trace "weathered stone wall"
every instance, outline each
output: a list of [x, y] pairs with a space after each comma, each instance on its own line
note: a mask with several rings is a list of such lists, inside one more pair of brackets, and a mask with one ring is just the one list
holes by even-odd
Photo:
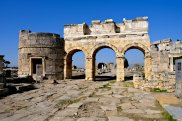
[[117, 24], [112, 20], [107, 20], [103, 22], [98, 21], [100, 20], [92, 21], [91, 27], [84, 23], [82, 24], [75, 24], [65, 25], [64, 29], [65, 49], [67, 56], [66, 54], [65, 61], [65, 78], [71, 78], [71, 65], [72, 55], [76, 52], [81, 50], [85, 54], [86, 60], [85, 58], [86, 64], [86, 80], [94, 80], [95, 75], [95, 56], [98, 51], [103, 48], [110, 48], [114, 50], [116, 54], [117, 74], [116, 73], [118, 82], [119, 81], [123, 81], [124, 79], [124, 55], [127, 50], [134, 48], [141, 50], [144, 53], [145, 57], [145, 78], [149, 79], [150, 78], [151, 70], [151, 65], [150, 46], [150, 42], [148, 34], [148, 18], [146, 17], [140, 17], [142, 18], [137, 18], [133, 20], [124, 20], [122, 24]]
[[138, 87], [143, 88], [158, 88], [163, 90], [167, 90], [169, 92], [173, 92], [175, 89], [175, 59], [180, 58], [182, 58], [182, 41], [178, 41], [174, 42], [170, 39], [165, 39], [163, 40], [154, 42], [151, 44], [151, 48], [152, 66], [152, 73], [151, 80], [144, 81], [134, 80], [135, 85], [141, 85]]
[[148, 32], [148, 17], [139, 17], [133, 20], [128, 20], [124, 19], [123, 22], [123, 23], [116, 24], [112, 19], [105, 20], [104, 22], [99, 21], [101, 20], [96, 20], [92, 21], [92, 25], [90, 26], [89, 27], [86, 23], [80, 24], [73, 24], [65, 25], [64, 28], [64, 37], [80, 36], [87, 35], [111, 34], [120, 33], [124, 33], [124, 34], [133, 32], [137, 32], [139, 34], [140, 31], [142, 35], [143, 34]]
[[21, 76], [25, 76], [32, 75], [33, 77], [32, 70], [31, 59], [35, 58], [39, 58], [42, 59], [43, 73], [43, 75], [42, 76], [47, 78], [50, 79], [63, 79], [63, 75], [64, 75], [63, 71], [64, 65], [64, 41], [58, 34], [46, 33], [34, 33], [30, 31], [22, 30], [21, 32], [20, 30], [19, 41], [19, 54], [18, 67], [19, 67], [18, 71], [18, 75]]
[[163, 84], [160, 84], [161, 86], [166, 88], [169, 89], [174, 89], [175, 85], [175, 71], [174, 66], [175, 68], [175, 64], [174, 62], [175, 58], [182, 58], [182, 41], [178, 41], [174, 42], [170, 39], [163, 39], [165, 40], [157, 41], [151, 44], [151, 48], [152, 62], [152, 70], [153, 74], [152, 79], [156, 81], [157, 79], [160, 83], [163, 82]]

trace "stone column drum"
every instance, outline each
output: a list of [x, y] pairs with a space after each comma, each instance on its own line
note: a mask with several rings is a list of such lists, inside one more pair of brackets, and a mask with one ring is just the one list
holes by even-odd
[[116, 60], [117, 68], [116, 73], [117, 77], [117, 81], [124, 81], [124, 57], [117, 57]]

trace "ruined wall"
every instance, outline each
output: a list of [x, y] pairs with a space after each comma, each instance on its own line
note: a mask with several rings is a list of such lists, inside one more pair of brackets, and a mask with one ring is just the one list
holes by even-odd
[[159, 82], [161, 86], [165, 86], [165, 88], [172, 89], [174, 89], [175, 83], [175, 63], [174, 63], [176, 58], [182, 58], [182, 41], [178, 41], [174, 42], [170, 39], [163, 39], [165, 40], [157, 41], [151, 44], [151, 48], [152, 62], [152, 70], [153, 74], [152, 79]]
[[50, 79], [63, 79], [63, 75], [64, 75], [63, 71], [64, 65], [64, 41], [61, 37], [60, 39], [60, 35], [51, 33], [35, 33], [30, 31], [22, 30], [21, 32], [20, 30], [19, 41], [19, 51], [18, 68], [19, 66], [18, 73], [19, 77], [23, 76], [27, 76], [30, 75], [34, 76], [32, 72], [32, 59], [36, 59], [37, 58], [42, 60], [42, 64], [43, 72], [42, 76], [47, 78]]
[[64, 26], [64, 36], [65, 38], [70, 37], [76, 37], [86, 35], [93, 35], [110, 34], [114, 34], [119, 33], [128, 34], [126, 33], [130, 34], [134, 32], [138, 33], [138, 35], [141, 31], [141, 35], [147, 33], [148, 33], [148, 17], [139, 17], [133, 20], [128, 20], [124, 19], [122, 23], [120, 23], [116, 24], [112, 19], [104, 20], [106, 21], [102, 22], [99, 20], [93, 20], [91, 26], [89, 26], [85, 23], [81, 24], [69, 24]]
[[174, 42], [170, 39], [163, 39], [165, 40], [156, 41], [151, 44], [151, 48], [152, 66], [152, 73], [151, 80], [138, 81], [136, 80], [134, 81], [136, 86], [140, 85], [140, 88], [159, 88], [163, 90], [165, 90], [169, 92], [173, 92], [175, 89], [175, 59], [182, 58], [182, 41], [178, 41]]

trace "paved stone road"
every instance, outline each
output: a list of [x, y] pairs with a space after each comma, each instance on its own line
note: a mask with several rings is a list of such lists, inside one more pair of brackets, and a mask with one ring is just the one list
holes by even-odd
[[116, 82], [112, 81], [108, 82], [96, 82], [81, 80], [77, 80], [71, 81], [67, 80], [63, 81], [56, 85], [51, 84], [43, 85], [38, 89], [27, 92], [16, 94], [0, 99], [0, 120], [3, 121], [167, 121], [163, 117], [161, 113], [161, 109], [155, 99], [150, 93], [139, 90], [132, 87], [130, 83], [122, 82]]

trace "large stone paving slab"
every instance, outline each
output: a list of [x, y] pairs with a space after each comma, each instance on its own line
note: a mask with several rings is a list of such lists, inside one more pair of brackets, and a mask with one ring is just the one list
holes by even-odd
[[65, 81], [60, 81], [60, 83], [56, 85], [50, 84], [41, 84], [40, 88], [32, 91], [21, 93], [5, 97], [2, 99], [0, 99], [0, 117], [1, 121], [140, 121], [165, 121], [161, 113], [162, 112], [161, 107], [157, 105], [155, 98], [148, 92], [144, 92], [140, 90], [136, 89], [132, 87], [126, 87], [126, 82], [116, 82], [112, 83], [108, 81], [104, 82], [97, 82], [81, 80], [76, 80], [72, 81], [68, 80], [63, 80]]

